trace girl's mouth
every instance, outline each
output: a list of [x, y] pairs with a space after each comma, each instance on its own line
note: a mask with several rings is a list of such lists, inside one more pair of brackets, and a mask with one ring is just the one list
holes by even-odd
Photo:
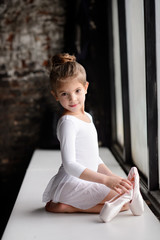
[[68, 105], [72, 108], [73, 108], [77, 106], [77, 104], [73, 104], [75, 105]]

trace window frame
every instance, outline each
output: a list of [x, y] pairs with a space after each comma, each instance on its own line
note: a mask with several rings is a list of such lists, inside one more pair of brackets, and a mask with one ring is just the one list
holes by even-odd
[[[152, 1], [148, 0], [144, 0], [144, 25], [145, 43], [146, 85], [146, 99], [147, 121], [147, 141], [149, 161], [149, 176], [147, 180], [140, 171], [141, 181], [141, 189], [144, 199], [147, 199], [150, 204], [149, 205], [153, 212], [160, 218], [160, 193], [159, 186], [158, 163], [158, 105], [157, 92], [156, 49], [156, 37], [155, 14], [155, 0]], [[108, 30], [110, 49], [109, 54], [110, 70], [111, 92], [111, 115], [112, 129], [111, 150], [115, 157], [118, 161], [123, 169], [127, 174], [133, 163], [131, 152], [131, 140], [130, 117], [129, 97], [128, 74], [128, 68], [126, 32], [125, 0], [117, 1], [118, 7], [119, 30], [120, 52], [121, 77], [122, 91], [123, 122], [124, 126], [124, 144], [123, 148], [117, 141], [116, 136], [116, 108], [115, 93], [114, 70], [113, 40], [112, 17], [112, 0], [110, 0], [108, 6], [108, 11], [109, 25]]]

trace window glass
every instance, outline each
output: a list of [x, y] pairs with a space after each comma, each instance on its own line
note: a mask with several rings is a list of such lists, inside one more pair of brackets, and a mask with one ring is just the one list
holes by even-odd
[[129, 90], [130, 110], [131, 139], [131, 149], [132, 157], [134, 162], [141, 171], [148, 177], [148, 163], [147, 140], [147, 130], [146, 107], [146, 89], [145, 62], [144, 27], [144, 11], [143, 0], [125, 0], [126, 14], [126, 19], [127, 41], [128, 63]]
[[118, 143], [122, 146], [124, 145], [123, 124], [123, 119], [122, 102], [122, 98], [121, 79], [120, 58], [120, 51], [119, 36], [118, 17], [118, 13], [117, 0], [113, 0], [112, 3], [112, 11], [113, 20], [112, 18], [113, 26], [113, 45], [114, 63], [114, 69], [115, 77], [114, 75], [115, 81], [115, 91], [116, 115], [116, 121], [117, 135], [117, 139]]

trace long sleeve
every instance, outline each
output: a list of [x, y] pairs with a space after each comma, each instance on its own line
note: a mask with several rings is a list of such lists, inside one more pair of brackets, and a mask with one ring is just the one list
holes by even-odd
[[98, 165], [103, 164], [104, 164], [104, 163], [100, 157], [99, 155], [98, 161]]
[[60, 125], [57, 130], [57, 136], [60, 142], [61, 153], [62, 161], [64, 168], [67, 174], [72, 175], [76, 177], [79, 177], [81, 174], [86, 168], [86, 167], [76, 161], [76, 151], [75, 147], [76, 135], [76, 129], [72, 121], [70, 120], [64, 120]]

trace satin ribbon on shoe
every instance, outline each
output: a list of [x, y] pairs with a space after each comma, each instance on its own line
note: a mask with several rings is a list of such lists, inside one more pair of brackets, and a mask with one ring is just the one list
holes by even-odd
[[99, 216], [102, 221], [104, 222], [108, 222], [112, 220], [120, 211], [124, 205], [132, 200], [133, 193], [133, 189], [128, 192], [130, 193], [125, 193], [122, 195], [121, 196], [117, 195], [114, 197], [109, 201], [105, 202], [105, 203], [101, 211]]
[[133, 184], [133, 198], [130, 204], [129, 205], [130, 210], [132, 211], [133, 215], [138, 216], [142, 215], [144, 211], [144, 204], [142, 196], [140, 192], [139, 181], [139, 176], [138, 171], [136, 167], [132, 167], [128, 175], [128, 180], [130, 180]]

